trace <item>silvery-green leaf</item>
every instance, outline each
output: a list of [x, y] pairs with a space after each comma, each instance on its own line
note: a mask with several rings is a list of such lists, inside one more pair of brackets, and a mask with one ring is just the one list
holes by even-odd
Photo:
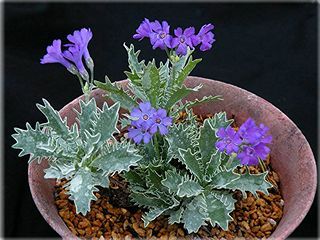
[[53, 108], [47, 100], [43, 99], [44, 105], [36, 104], [36, 105], [40, 111], [44, 114], [47, 119], [48, 122], [44, 124], [41, 125], [46, 126], [50, 126], [51, 130], [53, 131], [62, 138], [66, 140], [68, 136], [69, 132], [69, 129], [67, 125], [66, 124], [66, 120], [63, 121], [61, 117], [58, 112], [59, 111], [54, 110]]
[[132, 97], [125, 91], [120, 87], [117, 86], [116, 83], [111, 83], [111, 82], [106, 76], [105, 83], [97, 81], [94, 81], [95, 85], [99, 88], [106, 91], [108, 97], [114, 101], [114, 102], [118, 102], [122, 105], [120, 106], [130, 111], [132, 111], [130, 110], [138, 105], [136, 101], [132, 99]]
[[218, 171], [219, 171], [218, 167], [219, 167], [221, 163], [222, 153], [217, 151], [216, 152], [212, 154], [210, 160], [206, 165], [206, 169], [205, 180], [207, 181], [211, 181], [211, 177]]
[[91, 166], [102, 170], [104, 177], [112, 173], [125, 171], [129, 171], [131, 166], [137, 166], [138, 161], [142, 158], [137, 152], [133, 145], [129, 143], [119, 143], [115, 142], [114, 144], [108, 145], [104, 148], [102, 152], [91, 164]]
[[216, 136], [216, 129], [215, 129], [211, 126], [210, 121], [209, 119], [205, 119], [202, 126], [200, 128], [200, 135], [198, 140], [200, 152], [201, 154], [201, 162], [204, 169], [205, 171], [207, 167], [207, 166], [212, 159], [212, 155], [216, 155], [217, 154], [217, 150], [215, 146], [215, 142], [216, 143], [218, 139]]
[[222, 188], [226, 188], [226, 186], [230, 184], [240, 178], [240, 174], [234, 173], [232, 169], [228, 170], [225, 168], [223, 168], [221, 167], [218, 172], [211, 177], [211, 182], [210, 186], [213, 188], [221, 189]]
[[161, 85], [159, 71], [155, 65], [155, 64], [150, 62], [145, 69], [145, 70], [141, 79], [141, 83], [145, 93], [146, 93], [150, 102], [153, 107], [158, 107], [158, 103], [160, 92], [160, 87]]
[[65, 185], [67, 191], [70, 196], [69, 199], [73, 200], [75, 204], [77, 213], [82, 213], [84, 216], [90, 209], [90, 202], [97, 199], [93, 192], [100, 190], [94, 186], [100, 185], [99, 186], [108, 187], [108, 181], [107, 177], [104, 177], [100, 174], [94, 173], [84, 168], [80, 168], [75, 174], [71, 180]]
[[118, 118], [118, 112], [120, 107], [120, 103], [118, 102], [114, 104], [113, 104], [110, 108], [106, 102], [104, 102], [102, 110], [99, 112], [97, 120], [94, 123], [92, 130], [93, 135], [101, 134], [98, 144], [97, 142], [97, 147], [98, 149], [101, 145], [105, 144], [108, 139], [112, 138], [114, 133], [118, 133], [119, 131], [116, 126], [117, 126]]
[[137, 192], [131, 192], [130, 196], [134, 203], [139, 206], [141, 207], [156, 208], [165, 208], [169, 206], [171, 206], [165, 201], [164, 201], [158, 197], [155, 196], [151, 196], [145, 193]]
[[206, 203], [206, 206], [207, 220], [209, 220], [212, 226], [215, 226], [215, 224], [218, 224], [222, 229], [227, 230], [228, 228], [228, 223], [233, 219], [230, 215], [230, 213], [234, 210], [227, 207], [230, 206], [230, 203], [226, 201], [230, 198], [223, 198], [223, 196], [221, 196], [220, 201], [218, 196], [211, 193], [207, 193], [209, 194], [205, 194], [204, 198]]
[[190, 58], [189, 57], [188, 62], [179, 73], [177, 77], [174, 82], [176, 86], [181, 86], [184, 81], [186, 78], [192, 71], [198, 63], [202, 61], [202, 59], [197, 59], [193, 60], [191, 55]]
[[198, 231], [202, 225], [206, 225], [205, 221], [207, 217], [207, 213], [205, 212], [206, 204], [202, 195], [199, 195], [193, 199], [189, 204], [187, 204], [185, 209], [183, 213], [181, 222], [184, 223], [184, 228], [187, 229], [188, 233], [197, 232], [199, 232]]
[[162, 185], [163, 185], [168, 188], [169, 193], [176, 193], [178, 190], [178, 186], [183, 180], [184, 179], [183, 176], [179, 175], [179, 174], [174, 168], [173, 170], [169, 170], [165, 172], [165, 179], [164, 179], [161, 181]]
[[208, 120], [212, 127], [212, 128], [217, 129], [221, 128], [225, 128], [229, 126], [233, 123], [233, 119], [229, 119], [228, 121], [227, 117], [226, 112], [218, 112], [220, 113], [216, 113], [213, 118], [209, 118]]
[[[41, 130], [39, 122], [37, 122], [34, 130], [29, 123], [26, 123], [26, 130], [18, 129], [20, 128], [15, 128], [16, 133], [11, 136], [17, 141], [11, 148], [17, 149], [21, 149], [21, 152], [19, 153], [19, 157], [30, 154], [29, 163], [32, 161], [37, 159], [39, 163], [43, 157], [55, 157], [55, 143], [45, 131]], [[47, 146], [47, 148], [44, 147]]]
[[161, 107], [163, 107], [168, 110], [170, 110], [172, 106], [176, 104], [177, 102], [181, 100], [187, 96], [192, 92], [194, 92], [198, 91], [201, 87], [201, 85], [197, 86], [199, 87], [192, 88], [188, 88], [184, 86], [173, 88], [170, 93], [165, 102], [165, 105]]
[[87, 102], [87, 103], [81, 100], [79, 102], [80, 107], [80, 111], [78, 112], [75, 110], [77, 114], [77, 119], [79, 123], [80, 127], [79, 133], [82, 139], [84, 136], [84, 132], [86, 131], [90, 131], [90, 128], [91, 130], [93, 126], [93, 122], [97, 120], [97, 109], [96, 102], [94, 98]]
[[177, 195], [180, 197], [190, 197], [199, 195], [203, 190], [203, 189], [199, 183], [193, 180], [189, 179], [179, 184], [178, 187]]
[[75, 172], [76, 170], [75, 166], [73, 162], [69, 163], [63, 162], [63, 160], [58, 160], [54, 162], [50, 162], [50, 167], [44, 170], [45, 174], [44, 178], [53, 178], [60, 179], [65, 178], [69, 179]]
[[265, 194], [268, 194], [268, 188], [272, 188], [272, 184], [267, 181], [266, 177], [268, 173], [267, 171], [259, 174], [250, 174], [247, 170], [245, 173], [240, 175], [240, 177], [236, 180], [231, 182], [225, 186], [226, 189], [235, 190], [240, 190], [245, 198], [246, 198], [246, 191], [248, 191], [252, 193], [255, 197], [258, 197], [257, 191], [259, 191]]
[[179, 156], [179, 161], [184, 164], [187, 169], [200, 180], [201, 180], [203, 176], [203, 172], [200, 167], [199, 160], [194, 153], [192, 153], [190, 148], [189, 148], [186, 150], [180, 148], [179, 150], [178, 148]]
[[184, 211], [184, 209], [185, 208], [181, 207], [179, 209], [175, 211], [171, 211], [170, 214], [168, 221], [169, 224], [180, 223], [181, 221], [182, 215]]
[[179, 156], [178, 151], [179, 148], [184, 149], [190, 148], [191, 150], [196, 145], [197, 135], [197, 130], [193, 125], [189, 124], [175, 124], [169, 128], [169, 132], [165, 137], [169, 145], [168, 153], [168, 157], [169, 159], [173, 158], [177, 158]]
[[143, 72], [144, 66], [144, 60], [140, 62], [139, 62], [138, 58], [140, 51], [141, 50], [139, 50], [135, 52], [134, 50], [134, 46], [132, 43], [128, 48], [125, 43], [123, 45], [125, 48], [128, 54], [128, 59], [129, 67], [133, 73], [139, 74], [140, 76]]

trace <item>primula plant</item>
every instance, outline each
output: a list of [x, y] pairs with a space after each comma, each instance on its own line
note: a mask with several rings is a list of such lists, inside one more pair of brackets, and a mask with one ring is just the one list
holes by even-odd
[[[142, 208], [145, 212], [143, 219], [146, 226], [160, 215], [168, 216], [169, 224], [182, 223], [189, 233], [197, 232], [201, 226], [211, 224], [226, 229], [232, 218], [230, 214], [235, 208], [234, 191], [241, 191], [245, 199], [248, 191], [257, 196], [258, 191], [268, 195], [268, 188], [273, 187], [266, 179], [268, 171], [258, 174], [250, 174], [249, 169], [244, 172], [239, 171], [239, 167], [262, 164], [270, 152], [268, 145], [273, 140], [264, 124], [257, 125], [251, 117], [238, 128], [233, 125], [233, 119], [227, 119], [226, 112], [219, 112], [199, 123], [191, 108], [206, 102], [222, 100], [222, 96], [208, 96], [190, 101], [184, 100], [189, 94], [200, 90], [202, 85], [191, 88], [184, 85], [185, 79], [202, 59], [193, 59], [192, 55], [196, 48], [205, 51], [210, 50], [215, 41], [212, 24], [205, 24], [197, 33], [194, 27], [183, 29], [179, 27], [174, 30], [174, 36], [170, 32], [170, 27], [167, 22], [151, 21], [145, 19], [140, 25], [133, 36], [134, 39], [149, 39], [153, 49], [165, 50], [167, 61], [158, 63], [154, 60], [147, 63], [138, 59], [140, 51], [135, 51], [134, 45], [124, 46], [128, 54], [129, 71], [124, 72], [128, 79], [126, 86], [111, 82], [107, 76], [103, 82], [94, 80], [94, 64], [87, 47], [92, 37], [90, 29], [82, 29], [67, 36], [69, 43], [63, 45], [65, 50], [61, 49], [61, 40], [55, 40], [47, 49], [47, 54], [41, 59], [41, 63], [60, 63], [78, 78], [85, 97], [79, 102], [80, 108], [76, 122], [69, 127], [56, 110], [44, 99], [44, 105], [36, 105], [47, 118], [47, 123], [37, 123], [33, 129], [28, 122], [26, 131], [16, 128], [14, 148], [21, 149], [20, 156], [30, 154], [30, 161], [48, 161], [49, 166], [45, 171], [45, 178], [68, 179], [65, 188], [76, 207], [76, 211], [85, 215], [90, 209], [90, 201], [96, 199], [94, 192], [98, 190], [97, 186], [108, 188], [110, 175], [119, 174], [127, 182], [132, 203]], [[111, 107], [105, 102], [100, 109], [90, 94], [95, 87], [106, 91], [106, 97], [112, 99], [114, 103]], [[178, 121], [181, 111], [186, 113], [186, 118]], [[119, 111], [120, 107], [128, 112], [120, 115]], [[119, 132], [124, 133], [124, 137], [115, 137]]]

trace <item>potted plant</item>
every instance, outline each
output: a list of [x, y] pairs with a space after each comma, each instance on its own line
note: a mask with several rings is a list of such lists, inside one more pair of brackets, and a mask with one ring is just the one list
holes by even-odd
[[[88, 44], [92, 36], [90, 29], [81, 29], [68, 36], [67, 50], [61, 52], [61, 40], [54, 40], [40, 63], [60, 63], [78, 78], [84, 95], [58, 112], [45, 99], [43, 105], [36, 105], [47, 118], [47, 123], [37, 123], [33, 129], [27, 122], [26, 130], [16, 129], [14, 148], [21, 149], [20, 156], [30, 154], [29, 179], [32, 194], [39, 209], [45, 218], [63, 238], [69, 238], [77, 236], [114, 238], [153, 237], [177, 238], [188, 235], [192, 237], [273, 237], [286, 238], [300, 222], [312, 203], [316, 184], [316, 175], [313, 155], [307, 142], [295, 125], [275, 107], [250, 93], [223, 83], [188, 76], [201, 59], [193, 60], [192, 53], [197, 46], [202, 51], [209, 50], [214, 42], [213, 25], [205, 24], [196, 35], [193, 26], [184, 30], [177, 28], [171, 36], [167, 22], [150, 21], [146, 18], [138, 28], [134, 39], [149, 38], [152, 45], [165, 51], [168, 57], [165, 63], [153, 61], [146, 63], [138, 59], [139, 51], [135, 51], [134, 46], [124, 46], [127, 51], [130, 71], [125, 72], [129, 80], [113, 84], [106, 76], [105, 82], [94, 81], [94, 64], [88, 50]], [[303, 187], [307, 203], [302, 206], [302, 200], [295, 202], [293, 183]], [[311, 172], [298, 179], [290, 175], [307, 163]], [[291, 145], [284, 141], [292, 132], [296, 135]], [[296, 169], [284, 162], [289, 155]], [[121, 193], [122, 199], [111, 201], [116, 192]], [[161, 226], [155, 226], [155, 222], [161, 222]], [[298, 207], [299, 211], [288, 211], [293, 209]]]

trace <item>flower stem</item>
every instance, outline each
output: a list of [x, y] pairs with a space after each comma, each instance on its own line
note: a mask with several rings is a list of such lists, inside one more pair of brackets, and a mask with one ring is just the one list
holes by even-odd
[[259, 158], [259, 163], [262, 170], [264, 173], [266, 170], [266, 166], [264, 162], [264, 161]]
[[232, 153], [226, 164], [226, 166], [228, 169], [231, 165], [233, 161], [237, 155], [233, 153], [233, 155]]
[[157, 155], [158, 160], [160, 160], [161, 156], [160, 155], [160, 148], [157, 137], [158, 137], [158, 134], [155, 134], [153, 139], [154, 141], [155, 151]]

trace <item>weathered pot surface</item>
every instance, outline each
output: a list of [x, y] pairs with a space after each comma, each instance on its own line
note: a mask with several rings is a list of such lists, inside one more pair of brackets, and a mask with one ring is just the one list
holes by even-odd
[[[195, 113], [213, 113], [221, 111], [227, 111], [229, 119], [234, 115], [238, 124], [242, 123], [249, 117], [253, 118], [257, 123], [263, 123], [268, 126], [273, 137], [273, 142], [271, 146], [271, 157], [272, 165], [279, 175], [281, 188], [285, 204], [283, 217], [276, 229], [272, 234], [270, 238], [279, 239], [284, 239], [290, 235], [301, 222], [310, 208], [315, 195], [317, 180], [317, 175], [315, 161], [312, 151], [307, 141], [301, 132], [293, 122], [281, 111], [265, 100], [243, 89], [222, 82], [196, 77], [188, 77], [185, 84], [190, 87], [202, 83], [203, 87], [199, 92], [191, 94], [188, 99], [200, 98], [206, 95], [223, 95], [224, 101], [203, 104], [195, 109]], [[43, 178], [44, 174], [43, 170], [48, 166], [45, 160], [40, 165], [34, 162], [29, 165], [29, 183], [32, 195], [37, 207], [45, 219], [49, 224], [59, 235], [65, 239], [76, 238], [67, 227], [59, 215], [56, 207], [54, 203], [54, 186], [55, 180], [48, 180]], [[76, 114], [71, 108], [79, 109], [78, 102], [80, 97], [67, 104], [60, 112], [62, 118], [68, 117], [68, 124], [72, 124], [75, 120]], [[102, 90], [96, 90], [92, 93], [100, 107], [104, 100]], [[125, 85], [127, 81], [120, 81]]]

